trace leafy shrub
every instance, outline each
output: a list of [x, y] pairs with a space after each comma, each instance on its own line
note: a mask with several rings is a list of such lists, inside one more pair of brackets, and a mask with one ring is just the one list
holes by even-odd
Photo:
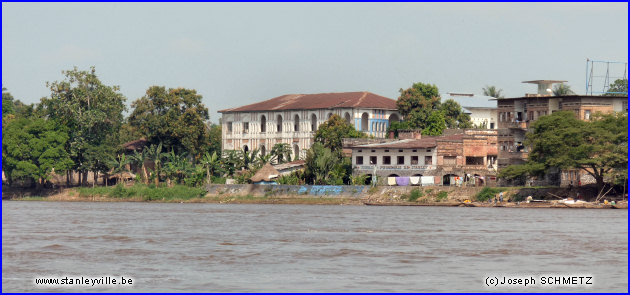
[[476, 196], [476, 200], [479, 201], [484, 202], [495, 197], [497, 194], [503, 191], [502, 189], [489, 187], [484, 187]]
[[437, 195], [436, 199], [439, 203], [440, 202], [447, 199], [448, 195], [449, 194], [445, 191], [440, 191]]
[[405, 195], [407, 200], [411, 201], [412, 202], [416, 201], [420, 198], [424, 196], [424, 192], [416, 188], [414, 188], [410, 193], [409, 195]]

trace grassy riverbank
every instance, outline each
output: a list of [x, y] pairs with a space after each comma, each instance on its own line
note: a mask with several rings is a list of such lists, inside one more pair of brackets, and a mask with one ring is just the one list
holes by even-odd
[[[85, 187], [34, 191], [14, 189], [3, 190], [3, 199], [23, 201], [134, 202], [208, 203], [249, 204], [359, 205], [404, 206], [455, 206], [478, 207], [514, 207], [525, 200], [526, 195], [542, 196], [547, 195], [566, 195], [571, 192], [556, 188], [432, 188], [384, 187], [373, 188], [361, 194], [332, 196], [328, 195], [293, 194], [283, 190], [275, 191], [268, 191], [246, 186], [242, 186], [229, 189], [223, 188], [213, 193], [207, 192], [205, 188], [199, 188], [177, 185], [170, 187], [139, 184], [129, 186]], [[515, 207], [583, 207], [587, 205], [573, 206], [558, 205], [558, 197], [529, 205], [520, 205]], [[489, 202], [500, 192], [504, 192], [504, 202], [499, 203]], [[596, 204], [588, 204], [592, 207], [604, 208]]]
[[132, 186], [89, 187], [70, 188], [47, 193], [46, 196], [30, 195], [32, 196], [16, 196], [9, 198], [10, 200], [23, 201], [61, 201], [128, 202], [197, 203], [255, 204], [278, 204], [333, 205], [359, 205], [363, 204], [361, 200], [357, 198], [333, 198], [309, 196], [293, 196], [287, 195], [279, 196], [225, 195], [212, 196], [207, 194], [205, 188], [197, 188], [179, 185], [169, 187], [137, 184]]

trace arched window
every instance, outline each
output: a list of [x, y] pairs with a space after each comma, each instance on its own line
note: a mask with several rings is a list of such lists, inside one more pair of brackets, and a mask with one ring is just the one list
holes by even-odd
[[392, 122], [399, 122], [400, 120], [400, 116], [399, 118], [398, 114], [391, 114], [389, 117], [389, 121], [388, 119], [390, 126]]
[[261, 132], [264, 133], [266, 132], [266, 116], [264, 115], [262, 116], [261, 117]]
[[277, 118], [277, 132], [282, 132], [283, 120], [281, 115], [278, 115]]
[[367, 113], [363, 113], [361, 119], [361, 130], [364, 131], [368, 131], [368, 126], [369, 114]]
[[246, 145], [243, 146], [243, 151], [246, 152], [250, 151], [249, 150], [248, 146]]
[[299, 146], [296, 144], [294, 144], [293, 150], [294, 154], [293, 159], [295, 160], [299, 160]]
[[315, 114], [312, 114], [311, 119], [311, 131], [316, 131], [318, 126], [317, 125], [317, 118]]
[[296, 131], [296, 132], [300, 131], [300, 126], [299, 115], [296, 114], [294, 117], [294, 131]]
[[266, 149], [264, 145], [261, 145], [260, 150], [261, 155], [264, 156], [266, 155]]
[[350, 124], [352, 124], [351, 120], [351, 116], [350, 113], [346, 112], [344, 116], [345, 120]]

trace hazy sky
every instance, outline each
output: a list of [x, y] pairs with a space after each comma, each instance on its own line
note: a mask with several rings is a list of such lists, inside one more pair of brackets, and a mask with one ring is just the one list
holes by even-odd
[[535, 92], [535, 86], [520, 83], [525, 80], [546, 79], [566, 80], [577, 93], [585, 92], [586, 59], [628, 61], [628, 3], [527, 3], [507, 4], [485, 3], [258, 3], [191, 3], [179, 4], [158, 3], [72, 3], [68, 4], [2, 3], [2, 84], [18, 99], [31, 104], [50, 94], [44, 82], [64, 79], [60, 71], [77, 67], [84, 70], [93, 65], [102, 81], [108, 85], [119, 85], [129, 104], [143, 95], [149, 86], [183, 87], [196, 89], [209, 109], [213, 123], [218, 121], [217, 110], [252, 103], [285, 94], [357, 91], [367, 91], [396, 99], [400, 88], [408, 88], [415, 82], [435, 83], [442, 92], [471, 92], [479, 94], [485, 85], [497, 85], [509, 98]]

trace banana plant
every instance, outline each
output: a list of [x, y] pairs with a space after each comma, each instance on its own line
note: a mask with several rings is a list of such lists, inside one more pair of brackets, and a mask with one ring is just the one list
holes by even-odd
[[206, 184], [210, 184], [212, 180], [211, 176], [214, 175], [215, 172], [220, 169], [221, 165], [221, 160], [217, 154], [215, 150], [211, 156], [208, 152], [205, 153], [200, 162], [206, 169], [206, 177], [207, 175]]

